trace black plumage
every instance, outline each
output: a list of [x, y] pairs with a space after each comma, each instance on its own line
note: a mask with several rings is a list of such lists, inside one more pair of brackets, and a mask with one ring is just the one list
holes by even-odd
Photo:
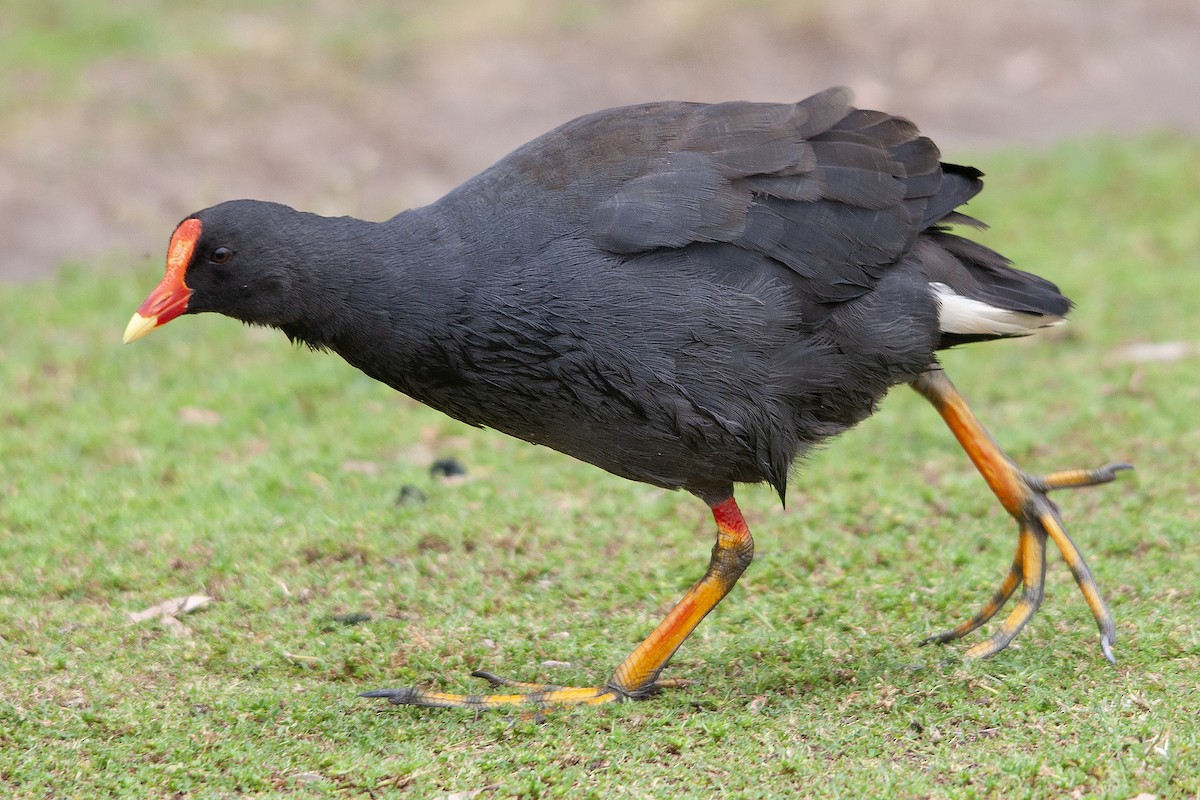
[[941, 165], [936, 147], [900, 118], [849, 110], [847, 93], [836, 89], [796, 105], [659, 103], [599, 112], [567, 124], [529, 143], [441, 200], [378, 224], [348, 218], [326, 219], [255, 201], [233, 201], [195, 215], [204, 224], [200, 248], [225, 246], [237, 253], [235, 265], [188, 273], [196, 311], [218, 310], [249, 322], [275, 325], [296, 340], [335, 351], [369, 375], [469, 424], [487, 426], [573, 455], [624, 477], [713, 498], [727, 496], [735, 482], [770, 481], [783, 495], [791, 462], [813, 444], [865, 418], [891, 385], [911, 380], [931, 364], [942, 338], [928, 281], [938, 280], [982, 300], [1037, 313], [1062, 313], [1066, 302], [1052, 284], [1016, 272], [997, 254], [933, 227], [981, 188], [977, 170]]

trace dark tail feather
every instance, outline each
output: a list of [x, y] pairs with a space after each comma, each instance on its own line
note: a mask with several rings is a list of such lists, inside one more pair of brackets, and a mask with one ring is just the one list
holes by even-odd
[[954, 211], [981, 191], [983, 187], [982, 172], [977, 168], [941, 163], [942, 180], [937, 190], [929, 199], [921, 225], [922, 228], [927, 228], [940, 222]]

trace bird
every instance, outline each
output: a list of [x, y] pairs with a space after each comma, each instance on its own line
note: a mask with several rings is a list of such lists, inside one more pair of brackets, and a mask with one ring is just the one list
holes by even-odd
[[132, 342], [181, 315], [216, 312], [252, 325], [275, 327], [296, 344], [334, 353], [367, 375], [453, 418], [561, 452], [633, 481], [688, 492], [709, 506], [717, 535], [706, 572], [603, 684], [575, 687], [540, 685], [476, 671], [494, 690], [488, 694], [453, 694], [413, 686], [362, 692], [395, 704], [470, 709], [563, 707], [642, 699], [686, 682], [662, 676], [669, 660], [706, 615], [728, 594], [753, 559], [754, 540], [734, 496], [735, 484], [769, 482], [782, 501], [796, 460], [869, 416], [892, 387], [907, 383], [932, 404], [1018, 528], [1017, 546], [1010, 570], [977, 614], [924, 642], [954, 641], [985, 625], [1022, 588], [1013, 610], [991, 636], [964, 651], [967, 658], [989, 657], [1006, 648], [1042, 604], [1048, 538], [1060, 550], [1099, 628], [1102, 653], [1114, 661], [1115, 625], [1090, 570], [1048, 492], [1111, 482], [1128, 464], [1028, 474], [993, 441], [937, 360], [944, 348], [1028, 334], [1063, 322], [1072, 304], [1051, 281], [1024, 271], [968, 235], [982, 224], [958, 209], [983, 189], [979, 169], [942, 162], [939, 148], [905, 117], [855, 107], [850, 90], [836, 86], [795, 103], [661, 101], [603, 110], [574, 119], [527, 143], [436, 201], [380, 222], [316, 215], [262, 200], [230, 200], [192, 214], [177, 224], [168, 244], [164, 277], [129, 321], [123, 341]]

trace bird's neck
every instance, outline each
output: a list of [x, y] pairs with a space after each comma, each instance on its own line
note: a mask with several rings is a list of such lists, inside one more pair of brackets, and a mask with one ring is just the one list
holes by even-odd
[[317, 349], [329, 349], [375, 378], [411, 394], [410, 387], [401, 385], [414, 368], [428, 369], [437, 363], [436, 351], [462, 302], [460, 274], [462, 270], [461, 239], [432, 209], [416, 209], [379, 224], [350, 218], [326, 219], [322, 234], [303, 256], [308, 267], [300, 274], [294, 295], [305, 304], [293, 323], [279, 326], [288, 337]]

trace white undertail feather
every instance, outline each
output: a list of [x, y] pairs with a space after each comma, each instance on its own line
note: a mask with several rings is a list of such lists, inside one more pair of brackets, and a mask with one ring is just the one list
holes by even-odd
[[1038, 328], [1054, 326], [1064, 322], [1064, 317], [1015, 311], [994, 306], [982, 301], [963, 296], [944, 283], [931, 281], [929, 285], [939, 305], [939, 328], [943, 333], [997, 335], [1022, 335]]

